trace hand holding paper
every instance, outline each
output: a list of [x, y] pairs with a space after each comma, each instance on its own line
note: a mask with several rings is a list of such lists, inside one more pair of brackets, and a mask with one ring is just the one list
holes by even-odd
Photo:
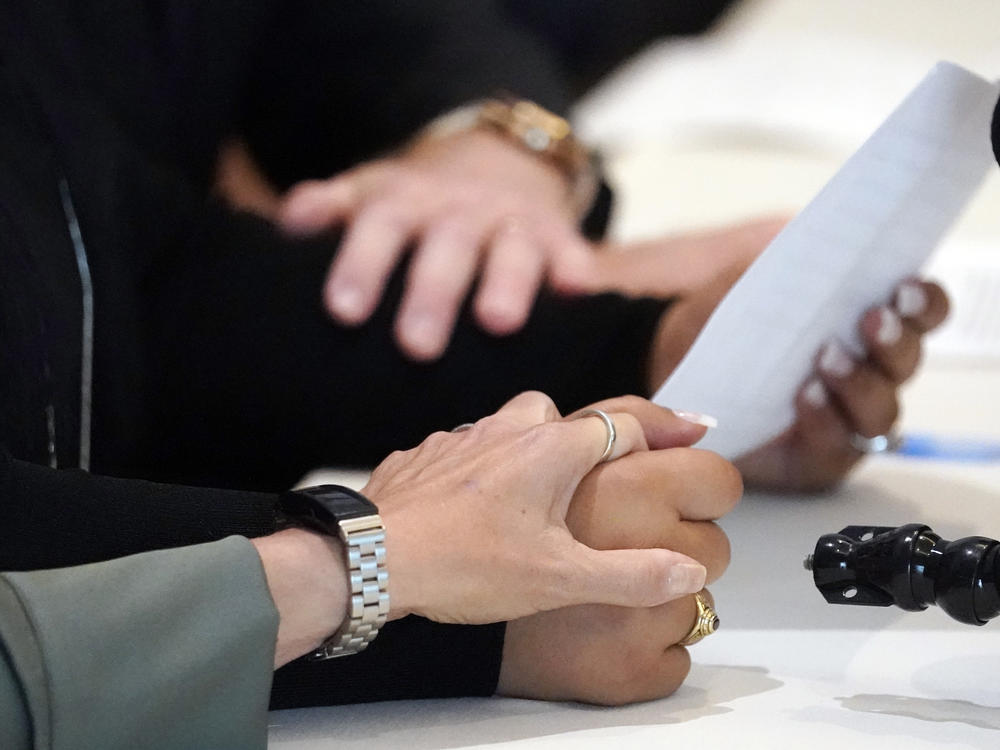
[[830, 341], [841, 342], [843, 354], [859, 356], [864, 350], [857, 323], [867, 309], [890, 303], [898, 283], [916, 273], [973, 193], [993, 162], [989, 144], [989, 121], [1000, 88], [956, 66], [940, 63], [796, 218], [775, 239], [718, 306], [687, 355], [655, 396], [657, 403], [678, 405], [718, 417], [721, 424], [701, 444], [730, 458], [746, 454], [786, 431], [795, 421], [795, 395], [814, 369], [818, 351]]

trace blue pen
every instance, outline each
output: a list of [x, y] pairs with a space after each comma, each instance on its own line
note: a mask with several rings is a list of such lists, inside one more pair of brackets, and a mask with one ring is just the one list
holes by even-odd
[[1000, 461], [1000, 440], [993, 440], [986, 438], [955, 438], [923, 433], [904, 434], [901, 445], [895, 450], [896, 454], [907, 457], [958, 461], [981, 462]]

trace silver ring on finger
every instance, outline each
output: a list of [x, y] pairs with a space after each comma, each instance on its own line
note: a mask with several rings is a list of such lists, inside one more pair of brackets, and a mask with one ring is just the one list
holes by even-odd
[[609, 460], [614, 450], [617, 434], [614, 422], [610, 416], [604, 411], [597, 409], [585, 409], [575, 416], [576, 419], [592, 416], [600, 418], [604, 424], [607, 432], [607, 438], [605, 448], [597, 463], [602, 463]]
[[866, 454], [875, 454], [896, 451], [902, 444], [902, 438], [898, 431], [892, 429], [890, 432], [869, 438], [862, 435], [856, 432], [850, 434], [849, 439], [851, 447], [860, 452]]

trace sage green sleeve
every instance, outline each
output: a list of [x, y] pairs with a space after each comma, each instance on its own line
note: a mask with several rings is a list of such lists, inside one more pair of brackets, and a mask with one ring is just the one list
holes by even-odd
[[278, 619], [255, 548], [243, 537], [232, 537], [212, 543], [146, 553], [90, 565], [52, 570], [0, 574], [0, 749], [88, 750], [210, 748], [217, 750], [266, 748], [268, 704]]

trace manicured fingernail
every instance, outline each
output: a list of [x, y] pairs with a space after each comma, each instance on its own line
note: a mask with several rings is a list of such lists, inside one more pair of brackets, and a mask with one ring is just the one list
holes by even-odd
[[709, 428], [714, 428], [718, 426], [718, 421], [715, 417], [691, 411], [679, 410], [673, 410], [674, 415], [685, 421]]
[[805, 385], [802, 392], [803, 398], [808, 405], [814, 408], [821, 408], [827, 405], [828, 401], [828, 397], [826, 389], [824, 385], [819, 379], [813, 378]]
[[900, 318], [896, 313], [887, 307], [879, 307], [879, 325], [876, 335], [876, 341], [881, 345], [886, 346], [894, 344], [900, 339], [903, 330]]
[[853, 360], [841, 344], [838, 341], [834, 340], [827, 343], [824, 347], [820, 356], [819, 367], [821, 371], [834, 377], [844, 377], [850, 374], [854, 369], [855, 365]]
[[704, 588], [707, 574], [706, 568], [699, 564], [692, 564], [685, 563], [673, 565], [670, 571], [668, 579], [668, 588], [671, 593], [678, 595], [697, 592]]
[[912, 281], [905, 281], [898, 286], [895, 294], [894, 305], [899, 314], [904, 317], [914, 317], [924, 312], [928, 303], [926, 292], [918, 282]]
[[360, 290], [356, 287], [345, 285], [338, 285], [330, 290], [328, 300], [333, 312], [339, 317], [347, 322], [357, 322], [361, 320], [364, 314], [364, 301]]

